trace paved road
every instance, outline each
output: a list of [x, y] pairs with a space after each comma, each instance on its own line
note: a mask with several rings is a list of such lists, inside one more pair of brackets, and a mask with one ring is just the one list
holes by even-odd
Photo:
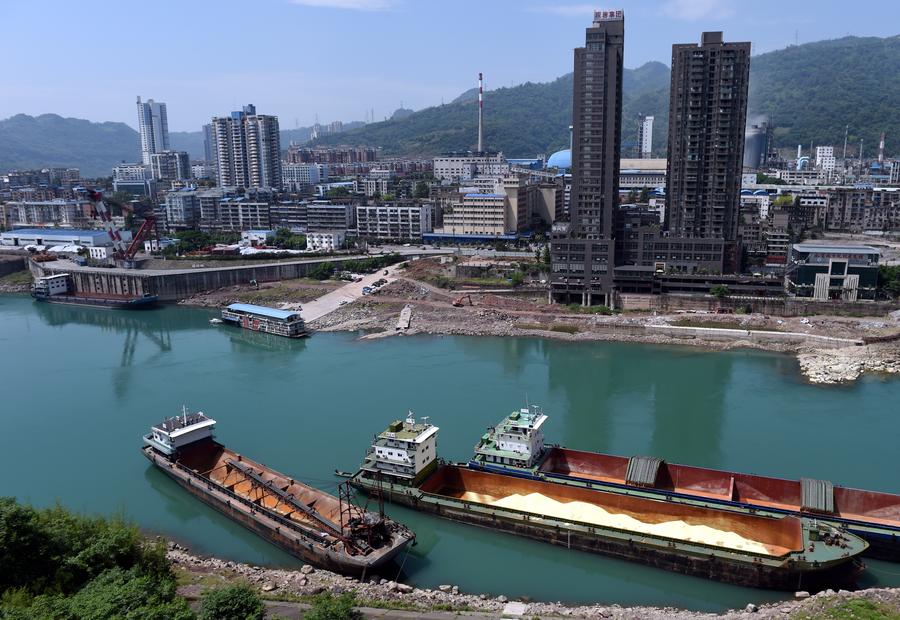
[[[383, 278], [390, 283], [397, 279], [397, 265], [393, 265], [385, 270], [380, 270], [376, 273], [364, 276], [360, 282], [351, 282], [312, 301], [302, 305], [301, 316], [307, 322], [313, 321], [332, 312], [341, 306], [343, 302], [351, 303], [363, 296], [362, 289], [367, 286], [371, 286], [376, 281]], [[384, 275], [384, 271], [388, 271], [388, 275]]]

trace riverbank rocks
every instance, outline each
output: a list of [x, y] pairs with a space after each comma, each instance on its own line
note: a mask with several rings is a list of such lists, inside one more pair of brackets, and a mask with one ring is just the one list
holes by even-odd
[[795, 599], [805, 599], [810, 597], [810, 593], [806, 591], [798, 591], [794, 593]]
[[880, 345], [874, 345], [836, 349], [816, 350], [799, 354], [798, 359], [802, 372], [811, 383], [824, 384], [835, 384], [857, 380], [863, 372], [887, 374], [900, 373], [900, 346], [896, 343], [885, 343]]
[[300, 571], [302, 574], [307, 575], [311, 574], [315, 571], [314, 567], [308, 564], [305, 565], [300, 568]]
[[194, 599], [199, 599], [212, 582], [248, 581], [264, 592], [282, 597], [315, 595], [324, 592], [353, 592], [362, 601], [370, 601], [377, 607], [406, 609], [413, 613], [442, 609], [452, 610], [445, 612], [433, 611], [431, 617], [453, 620], [459, 610], [470, 610], [489, 617], [561, 617], [587, 619], [612, 618], [619, 620], [749, 620], [755, 618], [770, 620], [808, 615], [813, 617], [837, 603], [852, 598], [859, 598], [887, 605], [891, 609], [900, 610], [900, 589], [870, 589], [852, 593], [845, 590], [836, 593], [830, 590], [812, 595], [808, 592], [797, 592], [795, 597], [763, 605], [750, 604], [740, 609], [716, 614], [658, 607], [623, 607], [619, 605], [572, 605], [556, 602], [510, 601], [508, 597], [460, 593], [457, 585], [443, 584], [434, 588], [420, 588], [384, 579], [359, 581], [321, 569], [303, 568], [296, 570], [262, 568], [213, 558], [204, 558], [171, 547], [167, 555], [177, 568], [193, 576], [195, 582], [179, 586], [179, 594]]

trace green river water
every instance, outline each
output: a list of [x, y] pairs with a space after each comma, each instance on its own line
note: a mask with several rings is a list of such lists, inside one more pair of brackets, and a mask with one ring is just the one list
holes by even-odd
[[[180, 307], [130, 312], [35, 303], [25, 296], [0, 296], [0, 493], [39, 505], [60, 504], [87, 513], [122, 513], [146, 529], [182, 541], [197, 552], [266, 565], [299, 566], [299, 562], [195, 500], [147, 463], [138, 450], [150, 425], [187, 407], [202, 410], [218, 420], [217, 437], [226, 445], [276, 469], [334, 492], [338, 481], [333, 469], [354, 470], [375, 433], [410, 410], [441, 427], [438, 454], [449, 460], [466, 460], [484, 429], [527, 401], [541, 404], [551, 419], [545, 426], [548, 441], [575, 448], [627, 455], [654, 455], [673, 462], [787, 477], [808, 476], [868, 489], [899, 493], [897, 440], [900, 423], [900, 381], [866, 377], [850, 386], [820, 387], [804, 384], [793, 357], [750, 351], [708, 352], [692, 348], [609, 343], [572, 343], [535, 339], [413, 336], [364, 341], [349, 333], [318, 333], [302, 342], [209, 325], [213, 311]], [[557, 601], [657, 605], [714, 610], [781, 598], [786, 594], [730, 586], [500, 534], [391, 506], [388, 512], [416, 531], [419, 543], [402, 563], [406, 580], [419, 586], [458, 584], [462, 590]], [[870, 561], [862, 585], [900, 585], [900, 565]]]

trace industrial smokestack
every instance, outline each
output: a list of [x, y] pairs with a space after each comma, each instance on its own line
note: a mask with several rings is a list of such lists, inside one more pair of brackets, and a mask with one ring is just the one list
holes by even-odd
[[483, 79], [483, 74], [479, 72], [478, 95], [478, 136], [477, 149], [478, 153], [483, 152]]
[[878, 156], [878, 162], [883, 164], [884, 160], [885, 140], [885, 134], [886, 133], [882, 132], [880, 138]]

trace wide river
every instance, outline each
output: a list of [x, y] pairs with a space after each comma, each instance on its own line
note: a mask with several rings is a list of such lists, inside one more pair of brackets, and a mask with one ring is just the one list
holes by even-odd
[[[133, 312], [34, 303], [25, 296], [0, 296], [0, 493], [43, 506], [55, 503], [86, 513], [122, 513], [144, 528], [184, 542], [197, 552], [266, 565], [299, 566], [299, 562], [195, 500], [147, 463], [138, 450], [150, 425], [181, 411], [183, 404], [217, 419], [217, 436], [224, 444], [272, 467], [330, 491], [336, 490], [335, 469], [354, 470], [375, 433], [410, 410], [440, 426], [439, 455], [449, 460], [466, 460], [484, 429], [526, 402], [541, 404], [550, 418], [545, 427], [548, 440], [571, 447], [627, 455], [654, 455], [672, 462], [788, 477], [808, 476], [868, 489], [899, 492], [897, 438], [900, 434], [900, 381], [867, 377], [847, 387], [818, 387], [805, 384], [792, 357], [751, 351], [709, 352], [690, 348], [608, 343], [571, 343], [537, 339], [415, 336], [366, 341], [351, 333], [318, 333], [301, 342], [209, 325], [213, 311], [180, 307]], [[781, 598], [786, 594], [730, 586], [462, 525], [391, 506], [388, 511], [416, 531], [419, 542], [402, 564], [406, 580], [419, 586], [458, 584], [462, 590], [557, 601], [660, 605], [715, 610]], [[871, 561], [862, 585], [900, 585], [900, 566]]]

